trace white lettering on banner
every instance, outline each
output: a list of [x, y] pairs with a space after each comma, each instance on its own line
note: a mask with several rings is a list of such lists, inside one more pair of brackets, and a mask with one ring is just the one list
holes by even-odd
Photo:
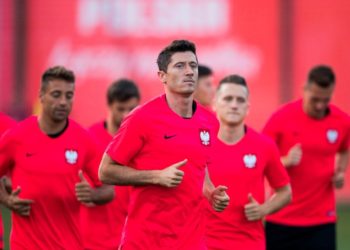
[[[60, 40], [54, 45], [47, 62], [48, 65], [64, 65], [69, 68], [73, 69], [80, 78], [99, 79], [108, 77], [112, 79], [119, 75], [124, 76], [137, 75], [144, 78], [155, 79], [157, 70], [156, 59], [159, 52], [157, 47], [142, 46], [144, 47], [127, 48], [112, 44], [105, 45], [101, 44], [93, 46], [85, 46], [81, 45], [74, 47], [72, 42], [68, 40]], [[216, 73], [221, 74], [226, 74], [234, 72], [238, 72], [248, 78], [259, 72], [262, 62], [262, 58], [260, 50], [256, 48], [238, 43], [233, 40], [223, 40], [225, 41], [212, 44], [210, 46], [206, 45], [201, 46], [200, 54], [198, 55], [200, 62], [209, 64], [216, 69]], [[239, 61], [234, 59], [239, 57]]]
[[230, 25], [229, 0], [147, 0], [102, 0], [79, 0], [78, 5], [77, 23], [78, 31], [83, 35], [92, 35], [97, 29], [101, 29], [108, 35], [116, 37], [132, 36], [133, 37], [144, 37], [148, 36], [159, 37], [165, 37], [178, 34], [180, 31], [182, 35], [189, 35], [197, 37], [203, 37], [215, 35], [224, 35]]

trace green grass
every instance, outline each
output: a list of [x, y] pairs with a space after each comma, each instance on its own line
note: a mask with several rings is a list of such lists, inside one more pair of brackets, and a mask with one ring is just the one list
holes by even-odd
[[[337, 211], [338, 209], [338, 213], [337, 236], [337, 242], [338, 246], [337, 250], [349, 250], [350, 248], [350, 233], [349, 235], [350, 229], [350, 204], [348, 205], [339, 205]], [[11, 222], [10, 213], [7, 209], [3, 208], [2, 211], [4, 226], [4, 241], [5, 245], [4, 250], [9, 250], [9, 246], [8, 242]]]

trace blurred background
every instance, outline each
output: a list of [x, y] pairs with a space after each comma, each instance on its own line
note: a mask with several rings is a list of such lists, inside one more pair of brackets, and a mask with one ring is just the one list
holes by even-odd
[[[259, 130], [272, 112], [281, 104], [300, 97], [305, 79], [310, 68], [317, 64], [328, 64], [336, 71], [337, 84], [333, 102], [350, 114], [350, 75], [349, 71], [350, 61], [350, 15], [350, 2], [346, 0], [267, 0], [263, 1], [245, 0], [52, 0], [0, 0], [0, 110], [19, 120], [38, 111], [39, 107], [37, 98], [41, 75], [48, 67], [59, 64], [75, 71], [77, 77], [76, 96], [72, 117], [87, 127], [106, 116], [105, 93], [107, 88], [112, 81], [122, 77], [127, 77], [136, 81], [142, 92], [142, 103], [162, 93], [163, 87], [157, 79], [156, 57], [161, 49], [175, 39], [189, 39], [196, 43], [199, 62], [212, 68], [215, 74], [216, 82], [225, 75], [235, 73], [240, 74], [246, 78], [251, 89], [251, 98], [252, 106], [248, 122], [253, 127]], [[350, 243], [343, 233], [350, 230], [350, 174], [348, 170], [347, 186], [338, 193], [339, 209], [339, 249], [349, 249]]]

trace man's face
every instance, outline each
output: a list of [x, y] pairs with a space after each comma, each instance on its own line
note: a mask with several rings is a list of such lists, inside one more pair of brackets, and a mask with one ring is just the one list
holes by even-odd
[[221, 85], [221, 86], [216, 95], [214, 106], [218, 118], [221, 124], [226, 124], [230, 126], [235, 126], [241, 124], [244, 120], [248, 113], [249, 107], [248, 97], [248, 93], [247, 89], [243, 86], [231, 83], [225, 83]]
[[213, 99], [215, 92], [214, 94], [213, 80], [213, 76], [209, 75], [210, 76], [205, 76], [198, 78], [198, 85], [196, 90], [194, 94], [194, 98], [201, 104], [204, 106], [211, 106]]
[[71, 111], [73, 102], [74, 92], [74, 83], [66, 82], [68, 81], [57, 79], [53, 79], [55, 80], [50, 80], [45, 89], [40, 91], [40, 100], [41, 100], [43, 116], [44, 116], [54, 122], [61, 122], [67, 119]]
[[189, 51], [185, 52], [178, 52], [173, 54], [171, 58], [170, 62], [167, 68], [167, 72], [161, 71], [158, 72], [158, 76], [163, 83], [165, 83], [166, 89], [170, 92], [183, 95], [191, 95], [194, 91], [196, 89], [198, 77], [198, 65], [196, 55], [192, 52]]
[[334, 85], [332, 85], [326, 88], [323, 88], [314, 83], [309, 83], [305, 85], [303, 99], [303, 108], [305, 113], [310, 116], [317, 119], [321, 119], [322, 118], [326, 115], [329, 103], [331, 99], [334, 89]]
[[139, 99], [135, 97], [133, 97], [123, 102], [115, 101], [110, 104], [109, 106], [109, 110], [112, 117], [112, 120], [114, 124], [116, 127], [120, 127], [120, 125], [122, 121], [133, 109], [139, 105]]

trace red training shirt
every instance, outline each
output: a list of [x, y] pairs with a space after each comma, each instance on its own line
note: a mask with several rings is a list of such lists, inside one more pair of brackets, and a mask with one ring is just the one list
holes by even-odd
[[297, 100], [284, 106], [271, 116], [263, 131], [272, 138], [276, 142], [282, 156], [286, 155], [291, 147], [298, 143], [301, 143], [302, 155], [301, 161], [299, 165], [286, 168], [290, 177], [293, 194], [293, 198], [292, 202], [280, 211], [267, 217], [267, 221], [282, 224], [294, 226], [310, 226], [328, 223], [332, 223], [336, 221], [336, 214], [334, 188], [332, 181], [335, 170], [335, 156], [337, 152], [347, 150], [349, 146], [350, 128], [349, 117], [344, 113], [334, 106], [330, 105], [328, 115], [322, 119], [317, 120], [309, 116], [303, 111], [302, 100]]
[[264, 182], [265, 176], [272, 187], [276, 189], [284, 186], [290, 182], [286, 171], [280, 161], [279, 153], [277, 148], [272, 140], [266, 136], [259, 134], [248, 127], [246, 134], [240, 141], [233, 145], [228, 145], [218, 139], [212, 148], [213, 154], [211, 163], [208, 168], [211, 179], [214, 185], [222, 184], [228, 187], [227, 193], [230, 197], [230, 204], [223, 212], [217, 213], [210, 209], [207, 212], [207, 220], [206, 241], [209, 250], [243, 249], [248, 250], [265, 250], [265, 243], [264, 228], [261, 220], [252, 222], [247, 220], [244, 211], [244, 206], [249, 203], [248, 196], [250, 192], [256, 201], [263, 205], [265, 199]]
[[107, 152], [113, 160], [121, 164], [140, 170], [159, 170], [188, 158], [188, 163], [180, 168], [184, 171], [184, 177], [180, 186], [169, 188], [157, 185], [137, 186], [132, 188], [126, 225], [124, 232], [123, 250], [138, 249], [152, 250], [163, 249], [192, 250], [206, 249], [204, 243], [204, 226], [203, 221], [205, 214], [203, 199], [203, 185], [209, 150], [212, 138], [216, 136], [218, 124], [214, 116], [198, 105], [191, 119], [182, 118], [170, 109], [166, 100], [166, 96], [162, 95], [135, 109], [123, 122], [120, 129], [107, 149]]
[[79, 225], [79, 217], [80, 205], [75, 194], [75, 184], [80, 182], [78, 175], [79, 170], [83, 170], [96, 185], [100, 185], [97, 174], [100, 156], [96, 145], [88, 132], [71, 119], [65, 131], [56, 138], [49, 137], [40, 130], [37, 117], [33, 116], [20, 123], [0, 140], [0, 177], [10, 171], [13, 188], [21, 187], [20, 198], [33, 200], [29, 217], [20, 216], [16, 213], [12, 213], [13, 222], [10, 243], [12, 250], [23, 249], [70, 249], [74, 250], [83, 249]]
[[[129, 187], [125, 186], [115, 186], [115, 196], [114, 200], [106, 204], [92, 207], [87, 207], [82, 204], [81, 216], [82, 234], [85, 249], [102, 250], [114, 250], [119, 247], [122, 231], [127, 213], [127, 209], [129, 196], [128, 193]], [[95, 124], [89, 128], [89, 131], [97, 141], [103, 152], [111, 141], [113, 137], [108, 132], [104, 125], [104, 121]]]

